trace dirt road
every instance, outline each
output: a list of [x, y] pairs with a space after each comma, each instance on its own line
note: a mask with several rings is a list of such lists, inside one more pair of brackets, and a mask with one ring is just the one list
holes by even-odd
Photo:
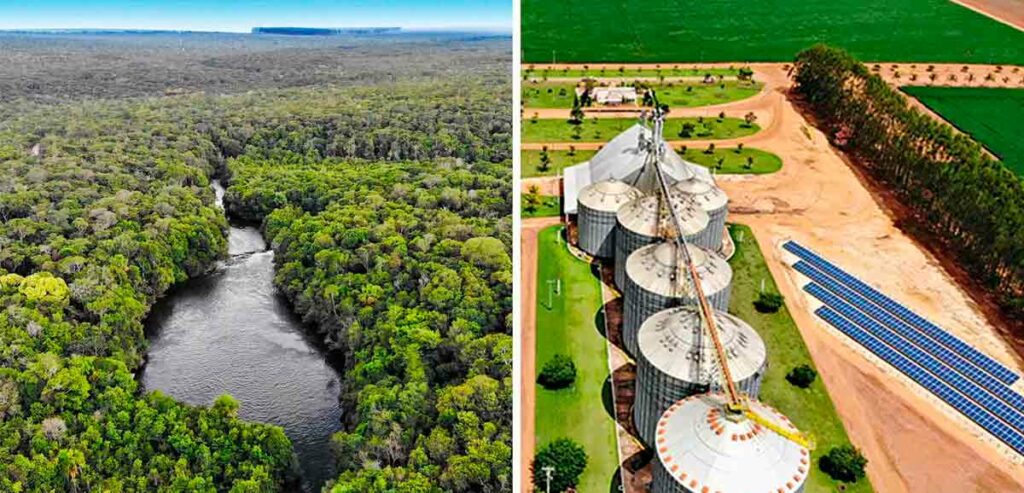
[[527, 493], [533, 492], [531, 469], [535, 440], [535, 347], [536, 341], [535, 326], [535, 312], [537, 269], [537, 237], [540, 230], [559, 223], [559, 217], [548, 218], [522, 219], [521, 224], [520, 253], [521, 257], [520, 294], [521, 298], [520, 321], [520, 362], [519, 369], [521, 377], [520, 402], [521, 429], [518, 436], [521, 442], [520, 464], [522, 492]]
[[1024, 0], [950, 0], [955, 3], [980, 13], [1017, 29], [1024, 30]]

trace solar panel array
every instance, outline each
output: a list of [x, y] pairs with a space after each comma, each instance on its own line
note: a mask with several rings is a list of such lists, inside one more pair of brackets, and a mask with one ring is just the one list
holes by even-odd
[[981, 352], [920, 316], [856, 278], [850, 275], [808, 249], [792, 241], [787, 241], [783, 247], [814, 267], [852, 289], [881, 308], [885, 309], [911, 326], [954, 351], [1008, 385], [1015, 383], [1020, 378], [1017, 374]]
[[[787, 242], [783, 247], [801, 258], [793, 267], [813, 281], [803, 289], [826, 305], [816, 310], [816, 314], [961, 412], [1019, 453], [1024, 454], [1024, 398], [1007, 385], [1020, 378], [1007, 368], [930, 323], [931, 330], [921, 327], [923, 319], [795, 242]], [[932, 336], [937, 329], [947, 336], [940, 339]], [[895, 310], [892, 306], [899, 306], [902, 310]]]
[[827, 307], [821, 307], [816, 311], [817, 315], [862, 345], [946, 402], [1019, 453], [1024, 454], [1024, 436], [961, 394], [955, 391], [933, 375], [928, 373], [894, 350], [866, 333]]

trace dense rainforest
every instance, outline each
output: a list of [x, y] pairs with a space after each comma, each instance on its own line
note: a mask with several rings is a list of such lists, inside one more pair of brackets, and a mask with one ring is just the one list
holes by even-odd
[[[226, 253], [227, 220], [215, 204], [209, 181], [218, 177], [229, 186], [224, 200], [229, 216], [260, 223], [275, 253], [276, 285], [311, 328], [343, 361], [344, 430], [333, 438], [341, 476], [329, 486], [336, 492], [411, 491], [511, 491], [511, 108], [508, 46], [498, 42], [389, 43], [392, 56], [364, 79], [351, 73], [331, 84], [293, 80], [275, 83], [288, 88], [264, 88], [264, 78], [235, 94], [194, 93], [159, 97], [130, 90], [109, 98], [107, 85], [85, 82], [98, 97], [64, 96], [62, 81], [2, 104], [0, 131], [0, 406], [0, 491], [279, 491], [293, 485], [294, 457], [289, 440], [278, 427], [237, 419], [238, 402], [226, 395], [209, 407], [188, 406], [157, 392], [143, 393], [133, 376], [145, 359], [144, 320], [155, 301], [186, 280], [210, 271]], [[286, 59], [301, 49], [289, 47], [230, 56]], [[433, 71], [422, 63], [449, 49], [453, 62]], [[352, 55], [356, 60], [385, 48], [373, 46]]]
[[848, 54], [838, 49], [818, 45], [800, 53], [795, 64], [797, 92], [803, 96], [819, 119], [833, 142], [855, 157], [858, 164], [897, 198], [914, 216], [912, 227], [915, 233], [922, 233], [957, 260], [959, 265], [992, 294], [1007, 316], [1017, 322], [1024, 320], [1024, 182], [1001, 163], [985, 153], [983, 147], [969, 137], [909, 106], [905, 97]]

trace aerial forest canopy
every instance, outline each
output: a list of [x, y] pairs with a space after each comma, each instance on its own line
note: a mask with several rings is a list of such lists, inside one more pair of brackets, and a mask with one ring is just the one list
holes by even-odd
[[831, 140], [856, 158], [856, 163], [895, 196], [910, 213], [912, 232], [925, 235], [927, 242], [948, 252], [971, 277], [986, 288], [1008, 317], [1018, 322], [1024, 319], [1024, 181], [1001, 163], [985, 153], [983, 147], [969, 137], [909, 106], [905, 97], [842, 50], [820, 45], [799, 53], [795, 64], [797, 89], [820, 119]]
[[[260, 77], [245, 93], [136, 98], [133, 90], [104, 99], [70, 97], [57, 90], [46, 100], [18, 98], [2, 105], [0, 132], [0, 410], [0, 491], [279, 491], [293, 479], [295, 457], [281, 428], [237, 419], [238, 402], [226, 395], [209, 407], [187, 406], [157, 392], [142, 394], [134, 376], [146, 356], [143, 322], [153, 304], [172, 287], [211, 270], [226, 254], [227, 220], [215, 204], [210, 180], [220, 177], [228, 187], [224, 202], [229, 216], [259, 223], [276, 254], [276, 285], [328, 346], [343, 356], [345, 423], [333, 440], [341, 474], [330, 487], [339, 492], [410, 491], [511, 491], [511, 104], [507, 46], [454, 46], [454, 62], [437, 70], [400, 68], [404, 61], [434, 52], [402, 45], [394, 59], [365, 81], [350, 73], [336, 84], [282, 83], [287, 89], [265, 88]], [[259, 50], [246, 57], [272, 56]]]

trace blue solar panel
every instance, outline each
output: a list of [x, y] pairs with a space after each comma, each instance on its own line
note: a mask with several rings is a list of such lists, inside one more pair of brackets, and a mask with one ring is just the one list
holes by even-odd
[[815, 313], [824, 320], [921, 385], [940, 398], [1019, 453], [1024, 454], [1024, 436], [964, 396], [893, 349], [844, 318], [829, 307], [820, 307]]
[[865, 283], [847, 273], [808, 249], [792, 241], [788, 241], [782, 246], [817, 269], [835, 279], [905, 322], [912, 327], [952, 350], [960, 354], [966, 359], [1008, 385], [1012, 384], [1019, 379], [1018, 375], [993, 359], [911, 311], [892, 299], [887, 297]]
[[1024, 431], [1024, 415], [953, 369], [945, 365], [929, 354], [875, 321], [815, 283], [807, 284], [804, 289], [865, 331], [901, 353], [915, 363], [942, 380], [1018, 430]]
[[821, 286], [888, 328], [901, 337], [923, 349], [985, 388], [998, 397], [1018, 409], [1024, 409], [1024, 397], [987, 373], [979, 369], [955, 352], [920, 333], [886, 311], [868, 302], [867, 299], [822, 273], [801, 260], [795, 264], [794, 268]]

